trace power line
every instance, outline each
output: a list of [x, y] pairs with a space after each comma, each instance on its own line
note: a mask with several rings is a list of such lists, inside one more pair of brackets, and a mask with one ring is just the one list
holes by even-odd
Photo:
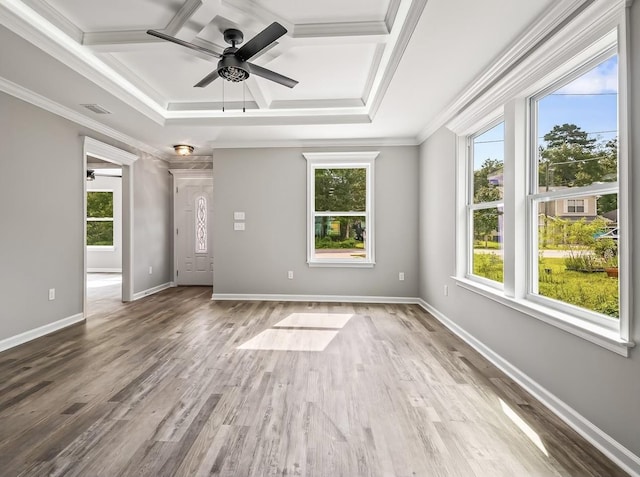
[[[606, 131], [601, 131], [585, 132], [586, 135], [605, 134], [612, 133], [616, 133], [619, 131], [617, 130], [604, 130]], [[503, 138], [502, 140], [496, 140], [478, 141], [474, 141], [474, 144], [482, 144], [493, 143], [504, 142]], [[545, 137], [543, 136], [539, 136], [538, 139], [542, 139]]]
[[612, 92], [610, 93], [552, 93], [547, 96], [616, 96], [619, 94], [616, 92]]

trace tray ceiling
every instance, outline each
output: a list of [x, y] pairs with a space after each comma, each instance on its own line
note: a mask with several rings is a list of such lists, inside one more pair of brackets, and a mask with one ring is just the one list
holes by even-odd
[[[0, 75], [50, 99], [152, 145], [154, 149], [169, 155], [171, 142], [193, 141], [202, 153], [210, 153], [216, 142], [235, 141], [245, 137], [303, 140], [339, 138], [395, 138], [401, 143], [413, 137], [467, 84], [552, 2], [548, 0], [534, 0], [530, 2], [449, 0], [335, 0], [304, 2], [292, 0], [85, 0], [0, 0], [0, 18], [5, 26], [69, 68], [70, 72], [52, 65], [49, 70], [51, 85], [34, 76], [46, 60], [30, 66], [28, 57], [11, 62], [13, 67]], [[293, 90], [253, 75], [243, 84], [224, 83], [220, 78], [205, 88], [192, 87], [215, 68], [218, 60], [145, 34], [151, 28], [221, 53], [226, 46], [221, 33], [227, 28], [239, 28], [247, 41], [274, 21], [281, 23], [289, 32], [251, 61], [299, 81]], [[114, 115], [97, 117], [81, 109], [82, 103], [98, 103]], [[474, 56], [467, 62], [452, 61], [452, 54], [466, 50]], [[78, 77], [91, 83], [66, 90]], [[408, 51], [411, 59], [408, 65], [401, 62]], [[399, 67], [404, 71], [403, 76], [394, 78]], [[446, 77], [450, 69], [457, 77]], [[478, 51], [469, 48], [470, 43], [478, 47]], [[473, 37], [484, 30], [482, 37]]]

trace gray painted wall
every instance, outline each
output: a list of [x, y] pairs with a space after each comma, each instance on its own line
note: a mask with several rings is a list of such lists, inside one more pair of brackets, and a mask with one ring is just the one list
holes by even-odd
[[[215, 150], [213, 158], [214, 191], [213, 212], [214, 293], [373, 296], [416, 297], [418, 290], [417, 239], [418, 205], [418, 147], [385, 147], [373, 149], [381, 151], [375, 163], [375, 242], [376, 266], [371, 269], [329, 268], [309, 268], [306, 262], [306, 161], [300, 148]], [[246, 215], [246, 231], [233, 231], [233, 211], [243, 211]], [[287, 270], [294, 270], [294, 280], [287, 280]], [[405, 271], [405, 281], [400, 282], [397, 275]], [[343, 148], [334, 151], [363, 150]]]
[[[0, 340], [46, 325], [82, 312], [83, 290], [83, 136], [88, 135], [102, 141], [132, 152], [131, 148], [8, 95], [0, 92], [0, 163], [2, 170], [0, 177]], [[169, 245], [170, 221], [169, 177], [166, 164], [155, 158], [144, 155], [134, 165], [135, 212], [134, 223], [136, 238], [134, 245], [134, 260], [136, 272], [134, 276], [134, 291], [140, 291], [170, 281]], [[56, 300], [48, 301], [48, 288], [56, 288]], [[154, 275], [148, 276], [148, 265], [154, 266]]]
[[[140, 157], [133, 165], [134, 177], [134, 271], [133, 275], [134, 285], [134, 294], [172, 281], [172, 268], [171, 260], [172, 252], [171, 232], [172, 226], [172, 206], [171, 179], [168, 169], [168, 163], [145, 153], [140, 153]], [[152, 269], [152, 274], [148, 274], [150, 265]]]
[[[637, 348], [626, 358], [464, 289], [455, 286], [450, 277], [455, 274], [455, 169], [456, 155], [454, 134], [443, 127], [420, 146], [420, 297], [476, 338], [638, 456], [640, 456], [640, 352]], [[632, 33], [632, 105], [633, 125], [640, 123], [640, 5], [636, 3], [633, 8]], [[640, 250], [640, 194], [634, 192], [632, 198], [632, 250]], [[637, 160], [640, 154], [640, 135], [636, 134], [632, 136], [634, 155], [632, 159], [632, 184], [640, 184], [640, 168]], [[640, 265], [639, 253], [635, 253], [632, 260], [633, 273], [637, 276]], [[640, 283], [636, 279], [632, 289], [632, 296], [640, 297]], [[640, 345], [640, 327], [636, 325], [632, 338]], [[444, 296], [442, 287], [449, 284], [449, 296]]]

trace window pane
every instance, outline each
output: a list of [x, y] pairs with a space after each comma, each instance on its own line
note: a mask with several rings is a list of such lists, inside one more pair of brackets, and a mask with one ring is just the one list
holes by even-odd
[[504, 123], [500, 123], [491, 129], [473, 138], [473, 169], [474, 173], [473, 180], [473, 203], [481, 203], [499, 200], [503, 197], [503, 170], [504, 148]]
[[365, 216], [315, 216], [315, 251], [314, 258], [321, 259], [366, 259], [366, 237], [367, 233]]
[[473, 211], [473, 235], [474, 239], [472, 273], [478, 276], [502, 283], [503, 283], [503, 211], [500, 207], [477, 210]]
[[109, 192], [87, 191], [87, 217], [98, 218], [109, 218], [113, 217], [113, 192]]
[[207, 205], [205, 197], [201, 196], [196, 199], [195, 216], [195, 253], [207, 253]]
[[616, 181], [618, 172], [617, 145], [618, 57], [613, 56], [569, 83], [559, 88], [535, 102], [537, 113], [538, 188], [538, 192], [590, 185], [596, 183]]
[[[540, 214], [538, 222], [539, 251], [538, 284], [538, 294], [550, 298], [616, 318], [619, 318], [618, 247], [618, 224], [617, 193], [607, 195], [586, 197], [582, 199], [567, 199], [566, 202], [584, 200], [585, 204], [593, 203], [598, 215], [594, 217], [568, 217]], [[550, 211], [557, 207], [552, 201]], [[563, 198], [554, 202], [563, 202]], [[539, 204], [539, 209], [546, 204]]]
[[333, 169], [319, 168], [315, 170], [315, 211], [366, 212], [366, 168], [339, 168]]
[[113, 221], [87, 221], [87, 245], [109, 246], [113, 246]]

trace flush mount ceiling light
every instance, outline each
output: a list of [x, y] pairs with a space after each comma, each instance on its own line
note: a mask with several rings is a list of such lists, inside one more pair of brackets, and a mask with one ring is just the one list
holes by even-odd
[[194, 147], [189, 145], [179, 144], [180, 145], [175, 145], [173, 146], [176, 153], [177, 154], [181, 156], [187, 156], [191, 154], [194, 150]]

